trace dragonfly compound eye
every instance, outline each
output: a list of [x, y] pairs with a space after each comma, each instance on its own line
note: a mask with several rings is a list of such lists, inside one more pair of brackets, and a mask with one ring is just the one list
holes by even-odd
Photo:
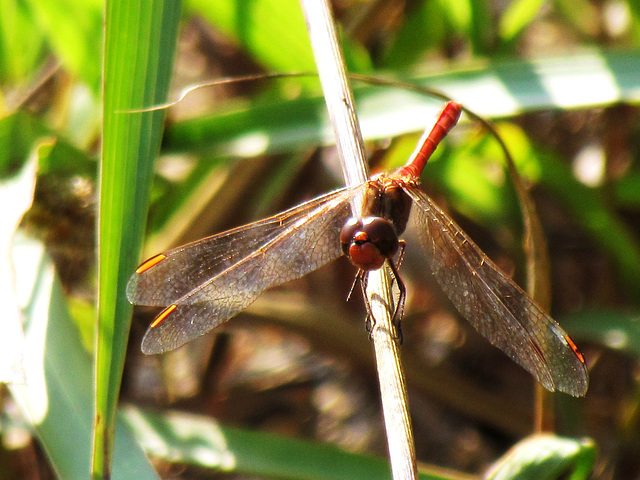
[[398, 249], [398, 238], [394, 228], [389, 221], [381, 217], [367, 217], [363, 219], [350, 219], [342, 229], [340, 238], [343, 252], [348, 256], [354, 265], [364, 270], [375, 270], [381, 267], [386, 259], [394, 256]]

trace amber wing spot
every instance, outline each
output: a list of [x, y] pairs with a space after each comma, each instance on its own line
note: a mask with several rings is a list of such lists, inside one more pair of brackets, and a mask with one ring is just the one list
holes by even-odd
[[578, 348], [571, 338], [569, 336], [565, 336], [564, 338], [568, 344], [571, 349], [572, 349], [574, 353], [578, 358], [580, 362], [584, 364], [585, 362], [584, 356], [582, 354], [578, 349]]
[[150, 328], [154, 328], [156, 327], [165, 319], [177, 308], [177, 304], [171, 304], [171, 305], [161, 312], [156, 318], [150, 326]]
[[159, 254], [142, 263], [136, 270], [137, 275], [142, 273], [161, 262], [162, 261], [168, 257], [164, 254]]

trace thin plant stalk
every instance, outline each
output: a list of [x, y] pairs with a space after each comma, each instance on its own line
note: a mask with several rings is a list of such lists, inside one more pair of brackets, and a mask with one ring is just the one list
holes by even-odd
[[[417, 479], [417, 472], [414, 444], [403, 371], [400, 361], [395, 331], [392, 320], [394, 303], [389, 273], [385, 267], [368, 273], [367, 294], [375, 322], [371, 335], [376, 357], [392, 475], [394, 479]], [[349, 86], [341, 49], [339, 45], [329, 4], [326, 0], [300, 0], [302, 5], [327, 106], [336, 137], [336, 142], [347, 185], [353, 187], [367, 180], [367, 169], [362, 138], [354, 106], [353, 96]], [[361, 198], [355, 198], [352, 204], [353, 214], [360, 217]]]

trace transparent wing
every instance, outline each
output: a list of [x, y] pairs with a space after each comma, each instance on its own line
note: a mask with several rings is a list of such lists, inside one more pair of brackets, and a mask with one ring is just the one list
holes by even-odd
[[342, 202], [349, 193], [348, 189], [341, 189], [314, 199], [271, 217], [187, 244], [161, 254], [150, 259], [162, 258], [158, 263], [143, 271], [132, 275], [127, 286], [127, 297], [131, 303], [139, 305], [160, 306], [168, 306], [198, 287], [228, 269], [287, 231], [313, 212], [320, 213], [327, 208]]
[[142, 348], [145, 353], [159, 353], [173, 349], [205, 333], [245, 309], [266, 289], [300, 277], [339, 257], [342, 253], [339, 238], [341, 228], [351, 214], [349, 199], [363, 186], [355, 189], [342, 189], [315, 199], [267, 219], [192, 243], [165, 253], [166, 258], [141, 273], [134, 274], [127, 288], [128, 298], [134, 303], [169, 306], [156, 318], [144, 337]]
[[551, 391], [559, 390], [580, 397], [586, 393], [588, 382], [587, 370], [582, 356], [564, 330], [548, 315], [538, 307], [528, 295], [499, 269], [455, 223], [419, 188], [408, 186], [404, 189], [415, 201], [416, 207], [413, 213], [430, 268], [442, 289], [461, 314], [485, 337], [533, 375], [544, 387]]

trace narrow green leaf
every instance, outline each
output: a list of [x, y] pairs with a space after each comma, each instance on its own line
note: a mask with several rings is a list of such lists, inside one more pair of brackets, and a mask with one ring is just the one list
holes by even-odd
[[171, 75], [181, 7], [181, 2], [174, 0], [154, 0], [142, 3], [114, 0], [106, 3], [104, 67], [104, 111], [100, 190], [99, 225], [99, 276], [98, 323], [96, 357], [96, 417], [94, 437], [92, 474], [94, 478], [109, 478], [116, 407], [119, 393], [132, 309], [125, 296], [126, 284], [136, 265], [144, 228], [154, 159], [158, 153], [162, 131], [164, 112], [128, 113], [132, 110], [165, 102]]
[[629, 208], [637, 208], [640, 204], [640, 172], [629, 172], [629, 173], [617, 181], [614, 187], [614, 191], [616, 199], [618, 205]]
[[528, 25], [534, 20], [543, 4], [545, 0], [518, 0], [510, 3], [500, 19], [499, 26], [499, 32], [503, 41], [511, 41]]
[[[247, 475], [256, 475], [293, 480], [362, 480], [390, 479], [390, 474], [388, 461], [368, 455], [348, 453], [333, 446], [307, 442], [259, 432], [254, 432], [222, 426], [211, 418], [176, 412], [169, 412], [161, 415], [128, 406], [120, 413], [149, 455], [170, 461], [195, 465], [204, 468]], [[460, 477], [452, 473], [447, 475], [430, 472], [428, 467], [424, 467], [418, 477], [422, 480], [453, 480]]]
[[[448, 12], [449, 8], [457, 8], [466, 4], [465, 2], [420, 2], [410, 7], [406, 14], [405, 18], [390, 45], [384, 54], [383, 61], [381, 66], [388, 69], [399, 69], [406, 70], [413, 67], [415, 63], [431, 49], [437, 47], [446, 33], [446, 24], [447, 16], [443, 14]], [[461, 22], [468, 23], [468, 17]]]
[[[69, 312], [65, 296], [51, 260], [44, 252], [44, 246], [40, 243], [19, 235], [14, 244], [13, 257], [17, 281], [17, 293], [25, 320], [25, 371], [28, 380], [26, 384], [11, 386], [11, 390], [24, 416], [33, 427], [58, 477], [62, 479], [87, 479], [90, 474], [91, 442], [93, 419], [93, 386], [92, 359], [82, 345], [78, 330]], [[157, 475], [125, 424], [119, 421], [116, 430], [115, 464], [112, 478], [158, 479]]]
[[58, 134], [50, 129], [40, 120], [23, 111], [18, 111], [8, 116], [0, 119], [0, 171], [0, 177], [8, 175], [20, 166], [36, 142], [45, 137], [55, 139], [50, 145], [51, 150], [45, 155], [38, 158], [38, 173], [41, 175], [49, 173], [55, 173], [63, 175], [80, 175], [95, 179], [97, 166], [96, 160], [79, 150], [58, 136]]
[[15, 83], [27, 80], [28, 75], [35, 69], [38, 61], [43, 53], [43, 36], [35, 27], [33, 20], [25, 9], [24, 3], [16, 0], [6, 0], [0, 3], [0, 82]]
[[483, 0], [468, 0], [471, 8], [469, 37], [472, 43], [475, 54], [490, 54], [494, 41], [493, 37], [495, 34], [492, 25], [495, 21], [492, 15], [490, 4]]
[[101, 37], [96, 33], [101, 31], [103, 2], [99, 0], [28, 0], [29, 8], [41, 31], [45, 33], [48, 42], [66, 69], [84, 80], [96, 95], [99, 91], [100, 79], [100, 65], [98, 61], [100, 57]]
[[287, 0], [256, 0], [248, 2], [233, 0], [221, 0], [214, 2], [203, 0], [189, 0], [189, 7], [225, 33], [233, 41], [243, 48], [266, 67], [278, 71], [316, 71], [303, 15], [298, 1]]
[[[276, 72], [309, 71], [316, 70], [305, 22], [299, 2], [295, 0], [254, 0], [250, 1], [220, 0], [213, 2], [206, 0], [190, 0], [189, 5], [192, 10], [202, 16], [250, 54], [258, 62], [268, 69]], [[344, 39], [345, 56], [350, 60], [349, 66], [352, 71], [364, 71], [370, 68], [370, 60], [365, 51], [350, 44], [349, 39]]]
[[[416, 75], [407, 81], [442, 90], [477, 113], [489, 118], [506, 117], [527, 112], [556, 108], [585, 108], [623, 102], [637, 102], [640, 88], [640, 53], [636, 52], [596, 52], [526, 61], [514, 59], [495, 61], [471, 68], [430, 75]], [[333, 136], [327, 120], [322, 97], [282, 101], [255, 102], [249, 109], [244, 106], [234, 110], [217, 111], [208, 116], [177, 123], [166, 132], [165, 145], [169, 151], [205, 151], [211, 155], [244, 157], [267, 153], [287, 152], [309, 143], [326, 145], [333, 142]], [[357, 107], [365, 139], [387, 138], [410, 132], [420, 132], [439, 109], [438, 103], [422, 94], [377, 86], [360, 86], [355, 89]]]

